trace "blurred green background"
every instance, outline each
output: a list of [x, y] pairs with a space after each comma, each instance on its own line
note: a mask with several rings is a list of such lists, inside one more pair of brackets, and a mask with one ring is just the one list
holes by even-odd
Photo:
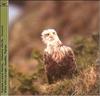
[[[31, 1], [25, 0], [9, 0], [9, 56], [10, 84], [10, 94], [59, 94], [65, 94], [69, 95], [76, 94], [93, 94], [93, 93], [97, 94], [99, 89], [98, 85], [97, 80], [95, 80], [96, 77], [94, 75], [96, 75], [97, 70], [95, 71], [95, 67], [97, 57], [98, 45], [99, 33], [98, 35], [99, 27], [99, 5], [98, 1], [87, 1], [83, 0], [73, 1], [65, 1], [61, 0], [57, 1], [51, 0], [46, 1], [30, 0]], [[43, 44], [40, 36], [42, 31], [48, 28], [53, 28], [57, 31], [60, 38], [64, 44], [72, 47], [74, 51], [76, 56], [79, 73], [79, 77], [76, 77], [72, 80], [66, 81], [66, 80], [62, 82], [59, 84], [55, 84], [55, 88], [54, 86], [45, 85], [47, 84], [47, 82], [45, 78], [45, 74], [43, 77], [44, 72], [42, 56], [45, 45]], [[80, 79], [78, 78], [82, 78], [81, 70], [83, 74], [87, 73], [88, 75], [85, 75], [83, 81], [84, 81], [81, 86], [80, 81], [79, 83]], [[91, 78], [94, 76], [94, 77], [95, 82], [87, 79], [88, 76]], [[75, 88], [72, 86], [77, 86], [80, 84], [80, 90], [75, 87]], [[93, 68], [93, 72], [92, 77], [91, 76], [91, 67]], [[84, 83], [85, 81], [84, 80], [86, 80], [91, 83]], [[90, 85], [94, 85], [95, 84], [96, 86], [92, 88]], [[79, 81], [75, 82], [77, 78]], [[96, 82], [97, 84], [94, 83]], [[86, 86], [88, 85], [89, 87]], [[43, 89], [42, 91], [40, 90]]]

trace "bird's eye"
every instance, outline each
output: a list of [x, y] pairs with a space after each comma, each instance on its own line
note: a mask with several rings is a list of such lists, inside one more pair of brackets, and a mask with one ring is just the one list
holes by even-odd
[[52, 33], [55, 34], [55, 32]]
[[49, 36], [49, 33], [47, 33], [46, 36]]

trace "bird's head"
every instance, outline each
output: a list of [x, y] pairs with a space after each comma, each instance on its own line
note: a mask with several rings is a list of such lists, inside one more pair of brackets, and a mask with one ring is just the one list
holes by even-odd
[[43, 36], [41, 36], [44, 43], [48, 45], [52, 45], [58, 41], [60, 41], [56, 31], [53, 29], [46, 29], [48, 30], [43, 30], [42, 34], [41, 35]]

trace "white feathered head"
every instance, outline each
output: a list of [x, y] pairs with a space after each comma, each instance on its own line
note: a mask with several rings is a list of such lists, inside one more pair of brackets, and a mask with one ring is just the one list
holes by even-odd
[[43, 30], [42, 35], [41, 33], [42, 37], [41, 35], [43, 42], [47, 45], [56, 45], [56, 43], [60, 41], [56, 31], [53, 29], [46, 29], [48, 30]]

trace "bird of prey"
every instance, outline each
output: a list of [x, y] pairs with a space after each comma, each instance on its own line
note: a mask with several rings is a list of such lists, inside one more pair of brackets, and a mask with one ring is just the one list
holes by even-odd
[[41, 37], [43, 41], [46, 45], [46, 47], [44, 51], [43, 59], [45, 64], [45, 70], [47, 77], [49, 85], [50, 84], [54, 82], [55, 81], [63, 79], [67, 77], [71, 77], [74, 72], [75, 72], [76, 68], [75, 56], [73, 51], [70, 47], [66, 46], [64, 46], [62, 42], [60, 40], [58, 36], [56, 31], [53, 29], [47, 29], [43, 31], [41, 35]]

